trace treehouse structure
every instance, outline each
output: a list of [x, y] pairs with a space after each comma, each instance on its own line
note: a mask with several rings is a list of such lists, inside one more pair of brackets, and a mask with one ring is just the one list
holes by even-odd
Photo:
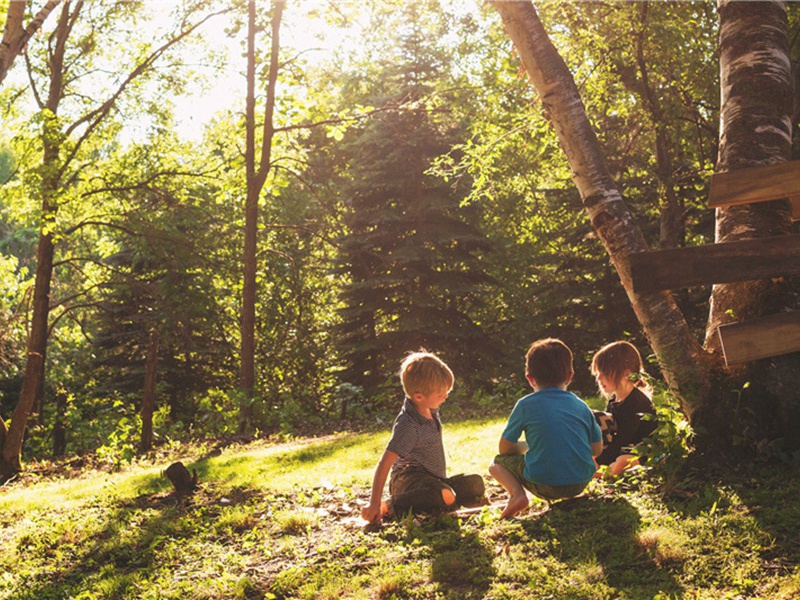
[[[700, 285], [730, 283], [750, 280], [780, 278], [800, 275], [800, 234], [631, 254], [631, 263], [634, 293], [642, 293], [678, 289]], [[713, 174], [709, 196], [709, 209], [784, 199], [790, 199], [793, 220], [800, 220], [800, 160]], [[791, 311], [745, 322], [722, 325], [718, 329], [726, 365], [740, 364], [754, 360], [800, 351], [800, 311]]]

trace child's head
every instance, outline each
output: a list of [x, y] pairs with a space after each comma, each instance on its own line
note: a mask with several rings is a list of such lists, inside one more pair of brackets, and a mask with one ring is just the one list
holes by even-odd
[[448, 366], [435, 355], [424, 350], [421, 350], [408, 355], [400, 366], [400, 377], [406, 397], [413, 398], [415, 394], [422, 394], [426, 396], [436, 393], [449, 393], [454, 383], [454, 375]]
[[634, 345], [624, 341], [618, 341], [606, 345], [594, 355], [591, 366], [591, 372], [596, 377], [602, 375], [613, 385], [614, 389], [618, 388], [623, 379], [630, 377], [631, 383], [637, 387], [646, 388], [648, 383], [642, 378], [643, 366], [641, 357]]
[[571, 381], [573, 374], [573, 359], [572, 352], [565, 343], [560, 340], [552, 338], [535, 341], [530, 347], [526, 355], [526, 375], [535, 380], [537, 388], [552, 387], [566, 387]]

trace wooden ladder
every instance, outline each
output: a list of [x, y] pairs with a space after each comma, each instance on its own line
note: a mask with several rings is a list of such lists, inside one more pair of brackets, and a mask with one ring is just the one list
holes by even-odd
[[[800, 234], [638, 253], [631, 255], [633, 289], [635, 293], [642, 293], [704, 285], [793, 276], [800, 275]], [[800, 161], [791, 161], [777, 164], [713, 174], [708, 203], [709, 208], [715, 208], [790, 198], [793, 220], [800, 220]], [[800, 311], [791, 311], [751, 321], [720, 326], [718, 330], [726, 364], [730, 365], [800, 351]]]

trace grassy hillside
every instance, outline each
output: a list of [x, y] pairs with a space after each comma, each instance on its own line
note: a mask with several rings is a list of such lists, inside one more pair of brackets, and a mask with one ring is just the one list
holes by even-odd
[[[800, 482], [796, 471], [762, 465], [688, 472], [667, 494], [652, 475], [634, 474], [614, 484], [593, 482], [585, 499], [547, 506], [536, 502], [520, 519], [498, 521], [499, 508], [491, 506], [470, 514], [448, 515], [390, 523], [375, 532], [366, 532], [357, 514], [367, 498], [372, 469], [388, 438], [388, 431], [222, 448], [191, 448], [115, 473], [98, 472], [30, 474], [0, 489], [0, 599], [231, 598], [587, 598], [800, 599]], [[504, 422], [495, 420], [448, 423], [444, 432], [450, 472], [485, 472]], [[203, 485], [193, 496], [178, 502], [160, 471], [175, 459], [197, 469]], [[500, 489], [490, 485], [490, 496], [495, 503], [503, 501]]]

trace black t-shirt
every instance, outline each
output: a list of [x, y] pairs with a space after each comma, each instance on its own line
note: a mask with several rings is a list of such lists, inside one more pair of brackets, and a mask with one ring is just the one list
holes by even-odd
[[613, 415], [618, 429], [611, 442], [604, 448], [602, 453], [596, 459], [599, 465], [609, 465], [622, 453], [624, 448], [637, 445], [655, 430], [657, 424], [655, 420], [641, 418], [641, 414], [657, 414], [651, 399], [638, 388], [634, 389], [623, 401], [617, 401], [613, 398], [608, 402], [605, 410]]

